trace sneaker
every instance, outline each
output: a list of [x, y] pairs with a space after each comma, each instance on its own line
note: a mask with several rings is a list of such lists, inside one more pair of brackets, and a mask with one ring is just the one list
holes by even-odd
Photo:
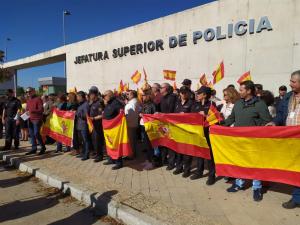
[[215, 176], [209, 176], [207, 181], [206, 184], [206, 185], [210, 185], [208, 186], [215, 184], [216, 179], [215, 181]]
[[292, 199], [290, 200], [289, 201], [282, 204], [282, 207], [286, 209], [289, 209], [300, 208], [300, 203], [295, 203]]
[[227, 192], [234, 193], [234, 192], [238, 192], [240, 190], [244, 190], [244, 187], [241, 187], [237, 185], [234, 183], [234, 185], [233, 183], [231, 187], [227, 189]]
[[116, 165], [112, 167], [112, 170], [117, 170], [122, 168], [124, 166], [120, 165]]
[[261, 201], [263, 199], [263, 195], [261, 191], [261, 188], [254, 190], [253, 191], [253, 200], [259, 202], [257, 201]]
[[183, 169], [181, 167], [180, 169], [176, 168], [176, 170], [172, 173], [175, 175], [177, 175], [183, 172]]
[[203, 177], [203, 174], [197, 173], [193, 174], [190, 178], [191, 180], [195, 180]]

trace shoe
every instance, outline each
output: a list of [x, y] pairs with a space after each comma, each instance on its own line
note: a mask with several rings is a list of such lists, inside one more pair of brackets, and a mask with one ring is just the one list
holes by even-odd
[[107, 161], [102, 164], [105, 165], [110, 165], [114, 164], [114, 162], [110, 160], [107, 160]]
[[17, 150], [19, 149], [19, 146], [15, 146], [14, 149]]
[[112, 170], [117, 170], [123, 167], [122, 165], [115, 165], [113, 168], [112, 166]]
[[215, 184], [216, 179], [215, 181], [215, 176], [209, 176], [207, 181], [206, 184], [206, 185], [210, 185], [208, 186]]
[[134, 159], [134, 156], [128, 157], [130, 156], [127, 156], [122, 159], [127, 160], [129, 161]]
[[192, 180], [194, 180], [199, 179], [203, 177], [203, 174], [197, 173], [193, 174], [190, 178]]
[[36, 154], [38, 152], [35, 150], [31, 150], [31, 151], [26, 153], [25, 155], [29, 155]]
[[167, 170], [172, 170], [176, 167], [174, 166], [172, 166], [168, 165], [166, 169]]
[[84, 157], [80, 160], [85, 161], [89, 159], [89, 157]]
[[77, 157], [75, 158], [80, 158], [84, 157], [80, 154], [75, 156]]
[[42, 155], [45, 154], [45, 150], [41, 150], [38, 154], [38, 155]]
[[238, 192], [240, 190], [244, 190], [244, 187], [239, 187], [238, 185], [234, 184], [233, 183], [231, 187], [227, 189], [227, 192], [234, 193], [234, 192]]
[[185, 171], [182, 175], [183, 178], [186, 178], [190, 176], [190, 171]]
[[94, 160], [95, 163], [103, 161], [103, 157], [96, 157]]
[[263, 199], [263, 195], [260, 187], [259, 189], [253, 190], [253, 200], [259, 202], [257, 201], [261, 201]]
[[56, 150], [55, 153], [63, 152], [62, 151], [62, 150]]
[[290, 201], [289, 199], [289, 201], [282, 204], [282, 207], [286, 209], [293, 209], [298, 207], [299, 208], [300, 208], [300, 204], [296, 203], [291, 199]]
[[175, 175], [177, 175], [183, 172], [183, 169], [182, 168], [178, 169], [178, 168], [172, 173]]

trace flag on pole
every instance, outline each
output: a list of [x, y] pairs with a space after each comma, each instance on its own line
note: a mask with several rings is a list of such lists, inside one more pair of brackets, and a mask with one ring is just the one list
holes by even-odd
[[173, 89], [176, 90], [177, 88], [176, 82], [174, 81], [173, 85]]
[[213, 72], [213, 84], [215, 84], [224, 78], [224, 65], [223, 60], [219, 65], [217, 69]]
[[164, 146], [169, 148], [181, 154], [205, 158], [210, 160], [210, 152], [204, 133], [204, 118], [201, 114], [197, 113], [189, 113], [185, 114], [179, 113], [165, 114], [161, 113], [159, 114], [144, 114], [143, 117], [146, 132], [153, 147]]
[[176, 77], [176, 71], [170, 70], [164, 70], [163, 69], [164, 79], [168, 80], [175, 81]]
[[251, 80], [251, 76], [250, 71], [249, 71], [245, 73], [238, 79], [237, 83], [241, 84], [243, 82], [249, 80]]
[[75, 112], [71, 111], [64, 111], [54, 108], [51, 114], [47, 117], [46, 121], [43, 126], [41, 131], [41, 135], [45, 137], [45, 136], [49, 136], [55, 140], [64, 144], [67, 146], [72, 146], [73, 134], [74, 126]]
[[120, 95], [124, 90], [124, 85], [122, 80], [121, 80], [119, 85], [118, 92]]
[[200, 84], [203, 86], [207, 86], [208, 84], [207, 77], [206, 79], [206, 74], [203, 74], [200, 78]]
[[143, 66], [144, 79], [146, 83], [147, 81], [148, 83], [148, 77], [146, 72]]
[[123, 111], [121, 111], [118, 116], [113, 119], [109, 120], [103, 119], [102, 121], [107, 152], [109, 156], [113, 159], [117, 159], [124, 156], [131, 156], [132, 154], [132, 150], [129, 142], [127, 130], [127, 124], [125, 116]]
[[87, 115], [86, 115], [88, 127], [89, 133], [92, 133], [94, 128], [94, 127], [91, 117], [90, 117]]
[[241, 127], [232, 127], [212, 126], [210, 129], [210, 139], [216, 167], [216, 172], [218, 176], [225, 176], [245, 179], [269, 181], [283, 183], [300, 187], [300, 165], [299, 161], [300, 157], [300, 131], [300, 126], [287, 126], [275, 127], [271, 126]]
[[137, 70], [131, 77], [132, 81], [136, 84], [138, 84], [141, 79], [141, 73]]
[[129, 83], [128, 83], [124, 85], [124, 90], [125, 92], [129, 91]]
[[206, 127], [211, 126], [222, 121], [223, 119], [223, 118], [221, 114], [213, 104], [211, 104], [205, 121], [205, 125]]

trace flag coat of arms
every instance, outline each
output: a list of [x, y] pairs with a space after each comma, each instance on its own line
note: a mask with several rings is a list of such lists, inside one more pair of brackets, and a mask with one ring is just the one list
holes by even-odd
[[174, 81], [176, 80], [176, 71], [170, 70], [163, 70], [164, 78], [164, 79]]
[[45, 136], [49, 136], [55, 140], [64, 144], [67, 146], [72, 146], [73, 134], [74, 130], [74, 126], [75, 112], [58, 110], [57, 108], [54, 108], [51, 114], [48, 116], [46, 121], [42, 128], [41, 134], [45, 137]]
[[210, 151], [206, 139], [204, 135], [204, 117], [198, 113], [178, 113], [166, 114], [161, 113], [157, 114], [144, 114], [143, 119], [146, 131], [150, 141], [153, 147], [164, 146], [170, 148], [178, 153], [182, 154], [210, 159]]
[[276, 182], [298, 186], [300, 186], [300, 165], [299, 161], [300, 157], [300, 126], [272, 127], [273, 126], [255, 127], [232, 127], [212, 126], [210, 129], [210, 139], [216, 167], [216, 172], [218, 176], [226, 176], [247, 179], [253, 179]]
[[127, 124], [125, 116], [123, 111], [121, 111], [118, 116], [113, 119], [110, 120], [102, 119], [102, 122], [105, 140], [107, 153], [113, 159], [117, 159], [120, 157], [127, 156], [131, 156], [132, 154], [132, 150], [129, 142], [127, 128]]

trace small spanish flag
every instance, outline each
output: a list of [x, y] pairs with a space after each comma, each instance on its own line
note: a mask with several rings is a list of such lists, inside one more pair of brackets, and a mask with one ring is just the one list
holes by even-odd
[[205, 125], [206, 127], [211, 126], [222, 121], [223, 119], [220, 112], [217, 109], [213, 104], [211, 104], [206, 118]]
[[118, 116], [113, 119], [109, 120], [103, 119], [102, 121], [105, 140], [107, 153], [113, 159], [117, 159], [124, 156], [131, 156], [132, 154], [132, 150], [129, 142], [127, 130], [127, 124], [125, 116], [123, 111], [121, 111]]
[[164, 78], [164, 79], [169, 80], [175, 81], [176, 77], [176, 71], [168, 70], [163, 70]]
[[243, 82], [248, 80], [252, 80], [251, 79], [250, 71], [249, 71], [245, 73], [238, 79], [237, 83], [241, 84]]
[[87, 115], [86, 115], [88, 127], [89, 133], [92, 133], [94, 128], [94, 127], [91, 117], [90, 117]]
[[122, 93], [124, 90], [125, 85], [124, 85], [122, 80], [121, 80], [119, 85], [118, 92], [118, 93]]
[[138, 84], [141, 79], [141, 73], [137, 70], [131, 77], [132, 81], [136, 84]]
[[219, 65], [217, 69], [217, 71], [216, 69], [213, 73], [213, 84], [215, 84], [224, 78], [224, 65], [223, 60]]
[[124, 85], [124, 90], [125, 92], [129, 91], [129, 83], [128, 83]]
[[300, 157], [300, 148], [295, 146], [300, 146], [300, 134], [299, 132], [300, 126], [288, 126], [278, 127], [274, 126], [238, 127], [232, 127], [212, 126], [210, 129], [210, 139], [218, 176], [226, 176], [247, 179], [252, 179], [284, 183], [300, 187], [300, 165], [299, 161]]
[[203, 86], [207, 86], [208, 84], [207, 77], [206, 79], [206, 74], [203, 74], [200, 78], [200, 84]]

